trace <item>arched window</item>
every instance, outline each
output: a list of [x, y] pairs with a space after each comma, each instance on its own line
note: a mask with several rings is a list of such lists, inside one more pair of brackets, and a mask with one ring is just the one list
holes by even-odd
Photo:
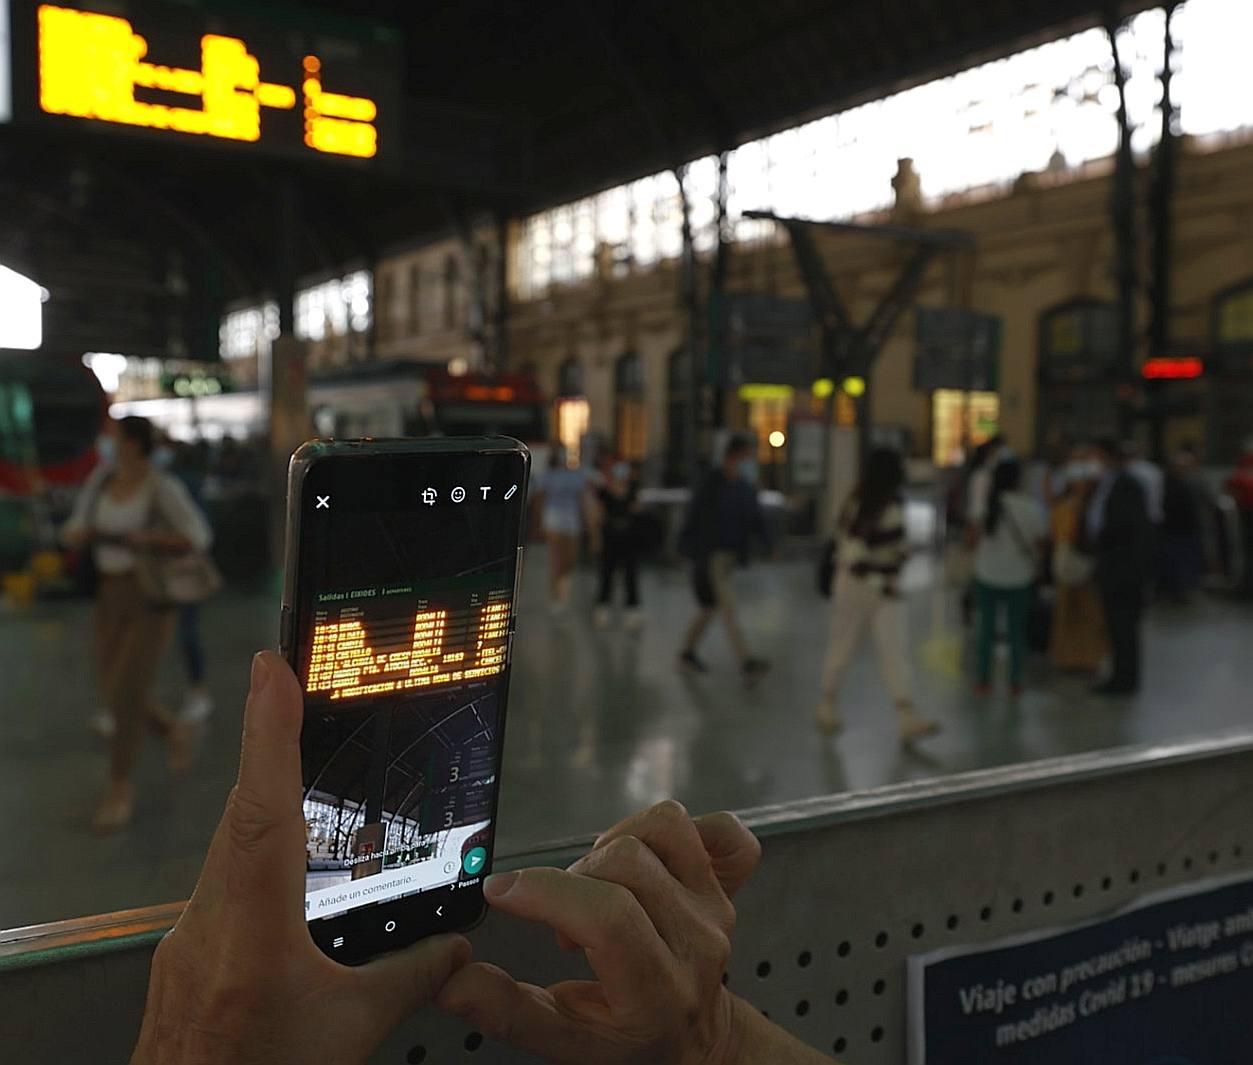
[[1037, 442], [1040, 454], [1052, 454], [1117, 423], [1113, 375], [1118, 357], [1117, 307], [1113, 302], [1083, 298], [1069, 301], [1046, 310], [1039, 316], [1037, 376]]
[[647, 452], [647, 437], [644, 372], [643, 363], [639, 355], [633, 352], [628, 352], [619, 357], [615, 365], [614, 379], [615, 387], [615, 448], [618, 455], [632, 461], [644, 460]]
[[456, 255], [450, 254], [445, 258], [443, 272], [443, 328], [448, 329], [456, 328], [457, 323], [457, 311], [458, 297], [457, 290], [460, 283], [460, 265]]

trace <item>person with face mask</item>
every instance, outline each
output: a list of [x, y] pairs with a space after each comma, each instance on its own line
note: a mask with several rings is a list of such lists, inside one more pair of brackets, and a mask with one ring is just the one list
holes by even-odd
[[628, 631], [636, 632], [642, 628], [643, 618], [640, 608], [638, 577], [640, 547], [639, 540], [639, 483], [630, 463], [619, 459], [611, 465], [607, 482], [596, 490], [602, 517], [599, 599], [593, 618], [597, 628], [604, 628], [609, 624], [615, 578], [618, 571], [622, 572], [626, 588], [626, 612], [624, 622]]
[[694, 587], [699, 609], [689, 627], [680, 655], [680, 666], [694, 672], [707, 672], [707, 667], [696, 652], [708, 624], [717, 616], [721, 616], [734, 655], [746, 683], [752, 685], [769, 669], [769, 663], [749, 654], [738, 622], [732, 577], [737, 566], [746, 563], [755, 542], [770, 547], [771, 536], [757, 497], [757, 464], [754, 454], [756, 443], [751, 437], [733, 436], [727, 446], [720, 469], [715, 469], [695, 493], [680, 538], [680, 547], [693, 561]]
[[182, 771], [189, 758], [187, 729], [156, 700], [152, 691], [158, 666], [175, 630], [176, 608], [150, 599], [138, 573], [143, 553], [205, 551], [212, 537], [204, 517], [178, 479], [154, 466], [155, 435], [150, 421], [129, 416], [113, 424], [101, 450], [102, 461], [79, 496], [61, 537], [70, 546], [91, 550], [97, 576], [95, 623], [95, 655], [98, 684], [114, 724], [111, 740], [110, 785], [93, 818], [96, 830], [115, 831], [130, 822], [134, 807], [134, 773], [145, 728], [165, 739], [171, 770]]

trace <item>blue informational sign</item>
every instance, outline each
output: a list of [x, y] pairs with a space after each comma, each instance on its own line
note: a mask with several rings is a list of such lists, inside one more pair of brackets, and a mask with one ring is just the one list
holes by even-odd
[[952, 949], [909, 959], [910, 1065], [1243, 1065], [1253, 1061], [1253, 878], [1206, 881], [1148, 898], [1108, 918], [1068, 930], [1049, 931], [978, 947]]

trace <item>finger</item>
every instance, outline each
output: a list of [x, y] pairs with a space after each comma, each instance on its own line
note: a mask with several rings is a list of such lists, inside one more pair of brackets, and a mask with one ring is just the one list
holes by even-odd
[[520, 918], [546, 924], [581, 946], [594, 973], [605, 987], [606, 1000], [621, 1018], [652, 1009], [664, 996], [665, 974], [673, 968], [675, 960], [639, 900], [624, 886], [552, 868], [532, 868], [493, 876], [485, 883], [484, 894], [493, 908]]
[[245, 715], [239, 774], [214, 837], [196, 893], [211, 901], [222, 895], [236, 902], [265, 902], [264, 908], [231, 907], [232, 912], [250, 914], [284, 926], [295, 916], [303, 922], [303, 905], [306, 831], [302, 812], [299, 738], [302, 712], [302, 696], [298, 683], [283, 658], [271, 652], [262, 652], [254, 658]]
[[713, 871], [723, 890], [729, 897], [734, 896], [752, 875], [760, 861], [762, 849], [757, 837], [732, 813], [719, 812], [695, 818], [694, 825], [711, 860]]
[[598, 838], [593, 850], [597, 850], [620, 838], [632, 836], [646, 844], [660, 859], [675, 878], [690, 890], [704, 895], [719, 890], [710, 857], [686, 809], [675, 800], [666, 800], [619, 823]]
[[462, 1019], [492, 1039], [552, 1062], [588, 1062], [596, 1060], [587, 1033], [575, 1019], [566, 1015], [550, 993], [533, 985], [519, 983], [499, 967], [474, 962], [453, 975], [437, 998], [439, 1009]]
[[705, 922], [696, 909], [702, 902], [676, 880], [654, 851], [645, 843], [633, 836], [621, 836], [594, 850], [570, 867], [569, 872], [626, 887], [637, 899], [665, 943], [676, 956], [688, 960], [699, 950], [700, 930]]
[[350, 971], [349, 978], [364, 998], [371, 1016], [377, 1017], [380, 1030], [390, 1030], [418, 1009], [435, 1000], [450, 978], [469, 963], [472, 953], [470, 942], [460, 935], [443, 935], [425, 939], [404, 950], [383, 957]]

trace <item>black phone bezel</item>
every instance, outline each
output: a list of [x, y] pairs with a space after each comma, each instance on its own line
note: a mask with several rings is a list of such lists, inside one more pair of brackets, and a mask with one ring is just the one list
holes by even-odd
[[[488, 911], [481, 887], [495, 860], [495, 826], [497, 822], [511, 669], [510, 663], [499, 677], [498, 744], [491, 816], [492, 833], [487, 844], [489, 860], [482, 875], [473, 880], [360, 907], [332, 917], [306, 922], [313, 942], [331, 959], [346, 965], [359, 965], [378, 955], [403, 948], [433, 934], [470, 932], [483, 922]], [[298, 618], [301, 531], [305, 480], [312, 469], [323, 461], [337, 459], [406, 461], [442, 455], [450, 456], [516, 455], [522, 462], [520, 488], [525, 502], [530, 474], [530, 453], [524, 444], [508, 437], [484, 438], [442, 438], [406, 440], [312, 440], [301, 446], [292, 456], [288, 472], [286, 552], [280, 626], [280, 650], [299, 677], [297, 651], [299, 647]], [[510, 621], [510, 661], [526, 529], [526, 502], [519, 507], [514, 609]]]

